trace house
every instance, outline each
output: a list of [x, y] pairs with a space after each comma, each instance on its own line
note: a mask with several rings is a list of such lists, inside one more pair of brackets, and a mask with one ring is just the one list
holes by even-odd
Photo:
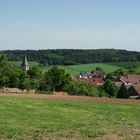
[[131, 83], [132, 84], [140, 84], [140, 75], [126, 75], [128, 76], [124, 76], [118, 77], [117, 82], [123, 82], [127, 84]]
[[98, 86], [102, 86], [104, 84], [104, 80], [101, 78], [92, 78], [82, 79], [83, 78], [79, 79], [79, 81], [91, 84], [96, 84]]
[[22, 62], [21, 67], [22, 70], [27, 71], [29, 70], [29, 66], [26, 55], [25, 55]]
[[105, 78], [106, 74], [105, 73], [102, 69], [97, 69], [95, 71], [94, 69], [91, 73], [91, 76], [95, 78]]
[[132, 86], [128, 89], [128, 91], [130, 98], [139, 99], [140, 99], [140, 84], [136, 84]]
[[80, 75], [76, 78], [80, 81], [85, 82], [90, 84], [103, 85], [104, 83], [105, 76], [106, 76], [104, 71], [102, 70], [96, 70], [98, 69], [91, 71], [93, 72], [88, 72], [80, 73]]

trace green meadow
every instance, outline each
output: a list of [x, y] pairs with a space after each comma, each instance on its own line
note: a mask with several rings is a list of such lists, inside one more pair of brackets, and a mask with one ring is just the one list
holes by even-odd
[[[92, 70], [97, 68], [98, 67], [102, 68], [102, 70], [103, 68], [105, 72], [112, 72], [120, 68], [119, 66], [109, 65], [111, 64], [99, 63], [93, 63], [91, 64], [83, 64], [79, 65], [65, 66], [59, 66], [59, 67], [64, 69], [68, 72], [72, 74], [79, 74], [81, 72], [90, 72]], [[44, 71], [48, 71], [46, 70], [49, 68], [45, 67], [40, 68]]]
[[111, 136], [118, 138], [126, 140], [140, 140], [140, 106], [138, 105], [113, 104], [107, 103], [82, 102], [70, 101], [51, 100], [35, 99], [31, 99], [11, 97], [0, 97], [0, 139], [16, 139], [20, 140], [20, 139], [24, 140], [33, 139], [72, 139], [76, 140], [81, 139], [86, 140], [84, 139], [103, 138], [104, 136], [113, 137]]
[[[140, 62], [114, 62], [112, 63], [99, 63], [83, 64], [78, 65], [66, 66], [57, 66], [59, 67], [63, 69], [64, 69], [71, 74], [79, 74], [81, 72], [88, 72], [92, 70], [97, 68], [98, 67], [102, 68], [104, 71], [108, 73], [113, 72], [116, 70], [121, 69], [119, 68], [124, 68], [128, 66], [133, 66], [137, 65], [136, 69], [135, 67], [135, 72], [138, 73], [140, 72]], [[47, 65], [45, 66], [41, 66], [40, 69], [44, 72], [48, 71], [48, 69], [49, 69], [53, 66]], [[35, 61], [29, 61], [29, 65], [32, 67], [35, 66], [39, 66], [39, 63]], [[20, 61], [10, 61], [10, 63], [14, 64], [12, 65], [20, 66], [22, 62]]]
[[[112, 72], [122, 67], [120, 66], [116, 66], [112, 64], [106, 63], [94, 63], [90, 64], [83, 64], [79, 65], [65, 66], [57, 66], [64, 69], [71, 74], [79, 74], [81, 72], [86, 72], [90, 71], [94, 69], [96, 69], [96, 67], [100, 67], [100, 68], [104, 69], [104, 71], [108, 72]], [[40, 69], [44, 72], [48, 71], [48, 69], [49, 69], [53, 66], [48, 65], [46, 66], [41, 66]], [[30, 61], [29, 64], [31, 67], [34, 66], [39, 66], [39, 63], [34, 61]], [[14, 65], [19, 66], [21, 65], [21, 61], [10, 61], [10, 63], [12, 63]]]

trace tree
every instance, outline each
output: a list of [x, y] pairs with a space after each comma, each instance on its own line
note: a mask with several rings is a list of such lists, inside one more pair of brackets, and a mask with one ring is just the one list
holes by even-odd
[[24, 71], [21, 70], [20, 73], [20, 83], [19, 88], [23, 90], [25, 89], [29, 90], [31, 88], [30, 81], [28, 74]]
[[38, 89], [39, 87], [39, 85], [43, 77], [42, 71], [37, 67], [34, 67], [30, 68], [27, 72], [28, 76], [29, 74], [31, 87], [33, 89]]
[[8, 61], [7, 57], [4, 55], [0, 55], [0, 86], [1, 88], [4, 87], [18, 88], [25, 89], [30, 89], [31, 85], [30, 87], [30, 81], [29, 77], [27, 73], [11, 65]]
[[8, 85], [9, 80], [9, 76], [11, 72], [11, 66], [8, 62], [8, 60], [6, 56], [2, 54], [0, 56], [0, 87], [7, 87]]
[[71, 80], [72, 80], [70, 75], [65, 72], [64, 70], [59, 68], [55, 66], [56, 67], [51, 68], [48, 72], [45, 73], [44, 78], [44, 83], [43, 83], [46, 87], [45, 86], [46, 90], [57, 91], [63, 91], [65, 87], [69, 84], [70, 84]]
[[105, 80], [109, 79], [110, 80], [114, 80], [113, 74], [112, 73], [108, 73], [106, 76]]
[[116, 76], [123, 76], [127, 75], [127, 72], [123, 69], [119, 69], [115, 71], [114, 74]]
[[109, 97], [113, 97], [116, 96], [117, 90], [117, 88], [114, 82], [108, 79], [107, 79], [104, 84], [103, 87], [103, 88], [107, 93], [109, 96]]
[[8, 87], [14, 88], [18, 88], [20, 84], [20, 70], [18, 70], [18, 69], [13, 67], [9, 76]]
[[38, 79], [42, 78], [42, 71], [37, 67], [34, 67], [30, 68], [27, 72], [27, 73], [30, 77], [32, 79]]
[[117, 97], [118, 98], [128, 99], [129, 97], [128, 91], [125, 85], [125, 83], [122, 83], [122, 84], [118, 92]]

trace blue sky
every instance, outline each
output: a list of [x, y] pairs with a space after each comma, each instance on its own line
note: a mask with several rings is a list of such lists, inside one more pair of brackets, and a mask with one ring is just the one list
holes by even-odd
[[140, 0], [0, 0], [0, 50], [9, 49], [48, 49], [65, 48], [86, 49], [109, 48], [123, 49], [140, 51]]

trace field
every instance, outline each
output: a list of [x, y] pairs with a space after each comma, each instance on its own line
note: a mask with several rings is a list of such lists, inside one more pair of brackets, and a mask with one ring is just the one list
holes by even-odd
[[[79, 74], [81, 72], [88, 72], [94, 69], [96, 69], [96, 67], [100, 67], [101, 68], [106, 72], [108, 73], [113, 72], [116, 70], [121, 69], [119, 68], [124, 68], [128, 66], [133, 66], [137, 65], [137, 67], [135, 67], [135, 71], [136, 73], [140, 73], [140, 62], [115, 62], [111, 63], [100, 63], [84, 64], [79, 65], [65, 66], [57, 66], [59, 67], [63, 69], [64, 69], [71, 74]], [[46, 66], [43, 66], [39, 68], [44, 72], [48, 71], [48, 69], [49, 69], [53, 66], [49, 66], [50, 65]], [[31, 67], [34, 66], [39, 66], [39, 63], [35, 61], [30, 61], [29, 64]], [[17, 66], [20, 66], [21, 62], [22, 61], [11, 61], [9, 62]]]
[[131, 104], [130, 105], [124, 104], [101, 103], [91, 102], [70, 101], [62, 100], [55, 100], [47, 99], [49, 100], [39, 99], [20, 98], [12, 97], [0, 97], [0, 139], [40, 139], [49, 140], [54, 139], [61, 140], [70, 139], [74, 140], [83, 139], [83, 140], [88, 139], [102, 140], [103, 139], [118, 140], [122, 139], [127, 140], [140, 140], [140, 120], [139, 122], [140, 114], [140, 106]]
[[[99, 67], [104, 69], [104, 71], [108, 72], [112, 72], [122, 67], [120, 66], [116, 66], [112, 64], [106, 63], [95, 63], [91, 64], [83, 64], [79, 65], [65, 66], [57, 66], [64, 69], [71, 74], [79, 74], [81, 72], [86, 72], [90, 71], [94, 69], [96, 69], [96, 67]], [[49, 66], [44, 66], [40, 67], [43, 72], [49, 71], [47, 70], [49, 69], [53, 66], [51, 66], [47, 65]], [[21, 62], [22, 61], [10, 61], [10, 63], [14, 64], [12, 65], [20, 66]], [[37, 66], [40, 64], [34, 61], [32, 63], [30, 60], [29, 64], [31, 67], [33, 66]]]
[[[79, 65], [67, 66], [59, 66], [59, 67], [64, 69], [71, 74], [79, 74], [81, 72], [89, 72], [94, 69], [96, 69], [96, 67], [100, 67], [100, 68], [104, 69], [105, 72], [112, 72], [120, 68], [119, 66], [109, 65], [111, 64], [99, 63], [95, 63], [91, 64], [83, 64]], [[48, 71], [46, 70], [49, 68], [45, 67], [40, 68], [44, 71]]]

